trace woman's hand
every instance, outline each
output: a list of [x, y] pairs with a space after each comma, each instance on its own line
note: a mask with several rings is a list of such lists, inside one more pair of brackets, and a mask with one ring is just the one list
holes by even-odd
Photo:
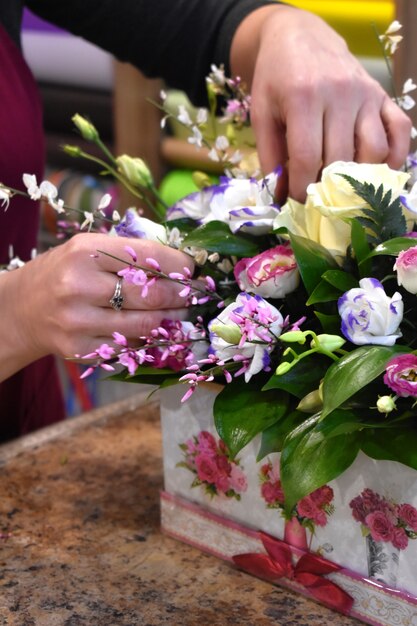
[[160, 323], [163, 318], [184, 319], [186, 315], [184, 298], [179, 296], [182, 286], [167, 279], [160, 279], [150, 288], [146, 298], [141, 298], [141, 288], [122, 281], [123, 309], [115, 312], [110, 303], [117, 283], [117, 272], [127, 265], [96, 251], [101, 250], [131, 263], [131, 258], [124, 249], [127, 244], [135, 250], [138, 258], [137, 265], [146, 265], [145, 259], [151, 257], [158, 261], [163, 273], [176, 272], [183, 273], [184, 267], [193, 270], [193, 262], [186, 255], [161, 244], [149, 241], [113, 237], [95, 234], [81, 234], [73, 237], [70, 241], [46, 252], [19, 269], [0, 276], [0, 297], [7, 305], [0, 331], [0, 380], [6, 378], [28, 363], [49, 353], [67, 357], [87, 354], [104, 342], [111, 342], [113, 332], [117, 331], [133, 341], [146, 334]]
[[359, 62], [349, 51], [343, 39], [317, 15], [291, 7], [280, 5], [264, 7], [250, 14], [241, 24], [236, 32], [232, 47], [231, 60], [233, 74], [242, 76], [249, 84], [252, 94], [251, 120], [255, 131], [260, 162], [265, 173], [273, 170], [278, 164], [286, 166], [289, 196], [304, 201], [307, 184], [318, 180], [322, 167], [337, 160], [377, 163], [386, 162], [390, 167], [399, 168], [404, 162], [409, 149], [411, 125], [410, 119], [391, 99], [377, 82], [368, 75]]

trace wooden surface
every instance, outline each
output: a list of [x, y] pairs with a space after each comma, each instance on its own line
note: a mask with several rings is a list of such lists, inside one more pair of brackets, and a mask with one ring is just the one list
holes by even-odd
[[159, 527], [159, 494], [162, 487], [161, 439], [157, 404], [145, 404], [143, 394], [46, 429], [0, 448], [0, 624], [10, 626], [221, 626], [228, 624], [243, 626], [354, 626], [358, 621], [334, 613], [307, 599], [238, 571], [226, 563], [161, 534]]

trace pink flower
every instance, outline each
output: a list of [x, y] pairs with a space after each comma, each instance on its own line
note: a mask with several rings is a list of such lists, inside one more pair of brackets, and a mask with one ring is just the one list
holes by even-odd
[[417, 356], [412, 354], [403, 354], [391, 359], [387, 365], [384, 377], [384, 382], [388, 387], [394, 391], [397, 396], [404, 397], [417, 397]]
[[311, 493], [310, 496], [313, 501], [318, 508], [323, 507], [330, 504], [334, 497], [334, 493], [332, 488], [326, 485]]
[[408, 537], [403, 527], [396, 527], [393, 531], [392, 543], [394, 547], [399, 548], [397, 549], [404, 550], [408, 545]]
[[236, 491], [237, 493], [241, 493], [246, 491], [248, 486], [246, 477], [244, 473], [241, 468], [236, 465], [232, 465], [230, 473], [230, 487]]
[[372, 537], [375, 541], [379, 541], [386, 542], [392, 541], [394, 534], [394, 526], [384, 513], [380, 511], [375, 511], [368, 514], [365, 519], [365, 522], [369, 529]]
[[290, 247], [282, 245], [279, 245], [274, 248], [263, 252], [255, 257], [242, 259], [235, 265], [234, 273], [239, 286], [241, 290], [256, 294], [266, 298], [281, 298], [295, 290], [299, 282], [299, 274], [294, 255]]
[[402, 522], [403, 522], [413, 531], [417, 532], [417, 512], [416, 508], [409, 504], [405, 503], [398, 507], [398, 516]]
[[205, 454], [212, 457], [216, 456], [217, 452], [217, 448], [216, 441], [214, 437], [210, 432], [206, 431], [201, 431], [197, 437], [197, 441], [196, 448], [200, 453]]
[[280, 504], [284, 504], [284, 494], [280, 482], [276, 483], [266, 482], [261, 485], [261, 494], [266, 503], [271, 505]]
[[214, 485], [218, 476], [218, 470], [217, 465], [215, 459], [211, 456], [202, 453], [195, 458], [195, 462], [197, 473], [199, 480], [207, 482]]
[[393, 268], [397, 273], [397, 281], [398, 285], [403, 286], [409, 293], [416, 294], [417, 292], [417, 245], [407, 250], [402, 250], [399, 254]]
[[310, 495], [305, 497], [298, 503], [296, 508], [298, 516], [309, 519], [315, 524], [321, 526], [325, 526], [327, 522], [326, 513], [321, 509], [319, 509]]

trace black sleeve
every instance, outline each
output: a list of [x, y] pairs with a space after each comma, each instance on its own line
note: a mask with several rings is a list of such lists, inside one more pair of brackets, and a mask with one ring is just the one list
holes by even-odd
[[277, 3], [273, 0], [27, 0], [26, 4], [37, 15], [75, 34], [84, 38], [115, 55], [119, 60], [131, 62], [138, 67], [149, 77], [161, 77], [171, 86], [185, 90], [193, 101], [198, 104], [205, 101], [205, 78], [212, 63], [219, 65], [223, 62], [228, 72], [231, 41], [237, 26], [247, 14], [259, 7]]

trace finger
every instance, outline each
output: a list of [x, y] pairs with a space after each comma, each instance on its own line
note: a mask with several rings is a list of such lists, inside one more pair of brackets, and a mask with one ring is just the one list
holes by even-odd
[[[185, 307], [185, 298], [179, 295], [184, 288], [184, 285], [168, 279], [157, 279], [155, 283], [151, 284], [144, 294], [142, 286], [130, 284], [126, 281], [122, 280], [120, 294], [123, 298], [122, 309], [141, 310], [146, 310], [150, 311], [155, 310], [173, 309]], [[115, 274], [111, 274], [107, 272], [102, 272], [100, 276], [100, 285], [96, 289], [91, 301], [94, 305], [108, 308], [112, 307], [110, 301], [116, 293], [116, 287], [118, 278]]]
[[363, 105], [358, 113], [355, 130], [355, 139], [356, 145], [355, 160], [364, 163], [382, 163], [386, 161], [389, 155], [389, 147], [387, 133], [381, 118], [380, 109], [373, 103]]
[[398, 168], [403, 165], [410, 150], [410, 144], [412, 123], [409, 117], [387, 96], [382, 104], [381, 113], [381, 118], [387, 134], [389, 148], [389, 152], [386, 161], [391, 168]]
[[323, 142], [324, 146], [323, 159], [323, 167], [337, 161], [350, 161], [354, 160], [355, 154], [355, 120], [356, 114], [351, 106], [346, 107], [340, 106], [336, 108], [332, 107], [326, 111], [324, 118], [324, 129]]
[[253, 97], [251, 109], [251, 122], [255, 132], [259, 159], [263, 173], [267, 174], [279, 166], [284, 167], [287, 161], [288, 156], [286, 146], [285, 128], [278, 117], [276, 119], [271, 113], [270, 103], [267, 100], [266, 95], [263, 96]]
[[77, 333], [71, 335], [71, 346], [62, 356], [69, 358], [76, 356], [82, 356], [92, 353], [103, 343], [113, 344], [113, 333], [117, 332], [126, 337], [129, 345], [136, 345], [140, 339], [148, 336], [153, 329], [158, 328], [164, 319], [175, 320], [186, 320], [189, 313], [188, 309], [173, 309], [153, 311], [136, 311], [124, 310], [116, 312], [111, 309], [90, 309], [89, 319], [94, 319], [94, 328], [95, 334], [91, 336], [91, 326], [83, 328], [81, 324], [77, 329]]
[[126, 251], [126, 246], [130, 247], [135, 252], [137, 259], [134, 264], [146, 268], [148, 258], [154, 259], [158, 262], [163, 273], [174, 272], [182, 272], [185, 266], [192, 271], [193, 267], [193, 260], [187, 255], [166, 245], [157, 242], [140, 239], [122, 238], [109, 238], [101, 244], [96, 261], [98, 266], [105, 271], [116, 273], [128, 264], [133, 262], [132, 256]]
[[319, 102], [317, 98], [314, 105], [304, 97], [290, 105], [287, 121], [287, 143], [288, 155], [289, 195], [302, 203], [305, 199], [307, 185], [317, 180], [322, 166], [323, 150], [323, 113]]

